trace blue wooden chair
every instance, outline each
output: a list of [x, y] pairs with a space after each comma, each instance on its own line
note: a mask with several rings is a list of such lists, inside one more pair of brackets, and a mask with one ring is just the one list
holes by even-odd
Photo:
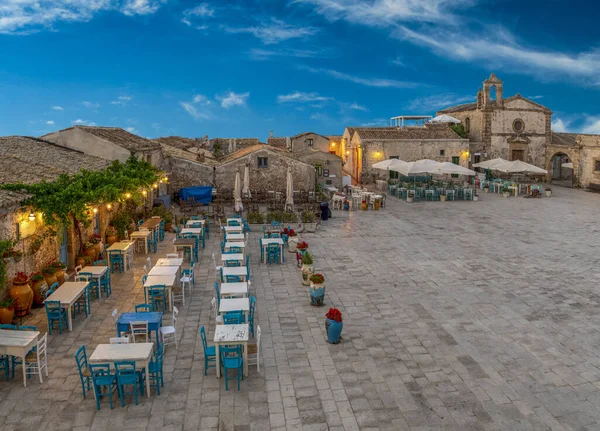
[[225, 242], [223, 241], [222, 240], [220, 244], [221, 246], [221, 252], [224, 253], [225, 251]]
[[241, 277], [236, 275], [226, 275], [225, 278], [225, 282], [230, 283], [237, 283], [242, 281]]
[[190, 261], [190, 267], [187, 269], [183, 269], [182, 272], [182, 276], [180, 280], [180, 282], [189, 282], [191, 286], [195, 286], [195, 270], [194, 272], [195, 265], [194, 261]]
[[0, 329], [9, 330], [17, 330], [17, 326], [16, 325], [8, 324], [0, 324]]
[[206, 377], [208, 368], [216, 368], [216, 351], [215, 346], [208, 346], [206, 336], [205, 329], [203, 325], [200, 329], [200, 334], [202, 341], [204, 352], [204, 374]]
[[104, 292], [105, 296], [105, 297], [109, 297], [112, 293], [112, 288], [110, 271], [108, 271], [101, 277], [100, 282], [100, 289]]
[[57, 282], [55, 282], [46, 290], [45, 294], [45, 298], [47, 298], [59, 288], [59, 283]]
[[263, 234], [263, 238], [269, 238], [269, 234], [266, 230], [266, 226], [264, 224], [262, 227]]
[[9, 356], [7, 355], [0, 355], [0, 371], [4, 373], [6, 382], [10, 380], [10, 365]]
[[244, 323], [244, 316], [242, 311], [238, 311], [234, 311], [226, 313], [223, 316], [223, 320], [224, 324], [228, 325], [233, 324], [240, 324]]
[[63, 323], [66, 329], [68, 327], [67, 318], [67, 314], [65, 310], [61, 306], [60, 301], [46, 301], [45, 306], [48, 322], [48, 330], [51, 336], [54, 324], [58, 322], [59, 330], [60, 334], [62, 334]]
[[279, 263], [280, 261], [280, 249], [279, 245], [275, 244], [268, 244], [266, 249], [267, 255], [267, 262], [268, 264], [273, 263]]
[[142, 220], [141, 218], [137, 223], [137, 225], [135, 225], [139, 228], [144, 222], [143, 218]]
[[114, 250], [109, 252], [110, 268], [111, 272], [114, 273], [115, 267], [115, 266], [119, 266], [120, 273], [123, 273], [124, 269], [124, 258], [121, 252], [117, 250]]
[[[18, 330], [23, 331], [37, 331], [37, 327], [36, 326], [28, 325], [22, 325], [18, 327]], [[34, 347], [35, 348], [31, 350], [33, 350], [36, 348]]]
[[206, 236], [209, 240], [210, 238], [210, 222], [208, 217], [207, 214], [204, 218], [205, 222], [204, 223], [204, 228], [203, 230], [206, 234]]
[[241, 265], [240, 261], [236, 260], [226, 260], [225, 263], [225, 267], [237, 267], [241, 266]]
[[165, 235], [165, 221], [163, 220], [162, 219], [159, 228], [159, 239], [160, 241], [164, 241]]
[[250, 281], [250, 275], [251, 277], [250, 268], [250, 253], [248, 253], [245, 261], [247, 273], [246, 274], [246, 281]]
[[164, 349], [163, 344], [159, 344], [155, 356], [155, 360], [149, 363], [149, 371], [150, 387], [156, 387], [158, 396], [160, 394], [160, 388], [164, 386], [163, 363], [163, 359]]
[[219, 283], [217, 282], [214, 283], [214, 288], [216, 293], [217, 303], [217, 310], [220, 305], [220, 298]]
[[[100, 410], [100, 402], [102, 397], [109, 397], [109, 404], [111, 409], [113, 408], [112, 397], [114, 392], [118, 390], [117, 385], [117, 376], [111, 374], [110, 368], [110, 364], [106, 363], [107, 364], [87, 364], [90, 371], [95, 394], [97, 410]], [[103, 392], [103, 388], [107, 388], [107, 392]]]
[[136, 313], [145, 312], [152, 312], [152, 306], [149, 304], [139, 304], [135, 305], [134, 309]]
[[108, 266], [108, 262], [105, 260], [98, 260], [93, 263], [94, 266]]
[[243, 369], [242, 348], [239, 344], [238, 346], [228, 347], [220, 347], [221, 360], [221, 364], [223, 365], [225, 381], [226, 390], [228, 390], [228, 370], [236, 370], [237, 376], [238, 392], [240, 389], [240, 384], [243, 374]]
[[156, 312], [160, 311], [165, 312], [167, 308], [167, 290], [165, 285], [152, 285], [148, 290], [148, 296], [150, 299], [150, 303], [152, 307], [152, 311]]
[[79, 314], [84, 314], [88, 317], [90, 309], [90, 284], [89, 281], [84, 290], [83, 294], [77, 301], [73, 306], [73, 314], [75, 318]]
[[83, 345], [76, 351], [75, 357], [79, 373], [82, 389], [84, 400], [86, 397], [86, 388], [89, 392], [91, 390], [91, 386], [92, 376], [88, 365], [87, 356], [85, 345]]
[[[122, 407], [125, 407], [125, 395], [133, 395], [135, 400], [136, 405], [139, 405], [138, 392], [143, 393], [143, 388], [144, 386], [142, 382], [143, 378], [141, 373], [136, 370], [135, 361], [117, 361], [119, 362], [114, 362], [115, 372], [117, 380], [117, 384]], [[126, 386], [131, 386], [132, 390], [130, 392], [126, 391]]]
[[148, 250], [154, 252], [152, 253], [156, 253], [158, 248], [157, 239], [154, 234], [152, 234], [147, 238], [148, 246]]
[[[93, 277], [92, 273], [88, 272], [80, 272], [77, 277], [85, 277], [88, 281], [89, 295], [91, 299], [98, 299], [100, 296], [100, 292], [99, 290], [100, 288], [98, 280]], [[112, 259], [111, 257], [111, 261], [112, 263]]]
[[249, 301], [250, 303], [248, 321], [249, 319], [249, 328], [252, 335], [253, 337], [254, 335], [254, 317], [256, 305], [256, 297], [252, 296]]

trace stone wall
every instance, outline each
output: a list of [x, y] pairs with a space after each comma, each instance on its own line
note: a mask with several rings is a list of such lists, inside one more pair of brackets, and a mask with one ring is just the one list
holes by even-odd
[[[250, 179], [251, 189], [256, 190], [265, 191], [274, 190], [285, 191], [287, 180], [287, 170], [288, 166], [292, 166], [292, 173], [294, 184], [294, 190], [298, 190], [313, 191], [315, 186], [315, 170], [313, 166], [276, 153], [276, 152], [265, 149], [256, 151], [244, 157], [224, 164], [216, 168], [216, 183], [218, 189], [233, 190], [234, 186], [236, 170], [240, 172], [240, 178], [243, 183], [244, 166], [248, 163], [250, 168]], [[268, 168], [258, 168], [258, 157], [268, 157]]]
[[169, 178], [169, 191], [172, 193], [177, 191], [184, 187], [197, 186], [215, 186], [214, 170], [213, 166], [175, 157], [169, 157], [165, 165], [165, 169], [170, 173]]
[[[308, 133], [295, 138], [291, 138], [292, 151], [296, 153], [300, 153], [305, 151], [309, 149], [313, 149], [325, 152], [330, 152], [330, 143], [329, 139], [321, 135], [313, 133]], [[313, 139], [313, 143], [312, 147], [308, 145], [309, 139]]]
[[[572, 180], [573, 187], [579, 187], [582, 169], [580, 161], [580, 152], [579, 148], [572, 148], [554, 145], [545, 147], [545, 156], [546, 166], [543, 167], [548, 171], [546, 178], [548, 182], [552, 181], [553, 158], [558, 154], [565, 154], [573, 164], [573, 168], [572, 173], [574, 178]], [[563, 168], [563, 172], [568, 170]]]
[[582, 187], [586, 188], [593, 184], [600, 184], [600, 171], [596, 171], [596, 161], [600, 161], [600, 135], [579, 135], [577, 138], [577, 142], [581, 148], [580, 153], [579, 167], [580, 177], [580, 183]]
[[[300, 159], [311, 165], [315, 166], [319, 165], [322, 169], [318, 169], [316, 180], [319, 184], [328, 185], [339, 188], [342, 188], [342, 159], [336, 155], [320, 151], [314, 151], [312, 153], [300, 156]], [[328, 170], [328, 177], [325, 177], [323, 170]]]
[[57, 132], [43, 136], [45, 140], [52, 142], [64, 147], [69, 148], [94, 156], [107, 160], [118, 160], [124, 163], [132, 153], [128, 150], [96, 136], [85, 132], [77, 128], [72, 128], [61, 132]]

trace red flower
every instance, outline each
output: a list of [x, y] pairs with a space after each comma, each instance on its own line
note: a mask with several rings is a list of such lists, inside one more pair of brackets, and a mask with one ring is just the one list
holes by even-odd
[[296, 248], [301, 250], [309, 248], [308, 247], [308, 243], [307, 243], [304, 241], [302, 241], [297, 244]]
[[342, 322], [342, 313], [336, 308], [330, 308], [327, 314], [325, 315], [327, 319], [333, 320], [337, 322]]

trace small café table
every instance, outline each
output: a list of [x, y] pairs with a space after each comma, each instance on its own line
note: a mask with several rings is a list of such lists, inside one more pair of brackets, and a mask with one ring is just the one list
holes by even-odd
[[136, 241], [120, 241], [116, 242], [108, 248], [109, 253], [108, 254], [108, 262], [110, 266], [110, 251], [119, 251], [123, 256], [125, 269], [130, 268], [132, 265], [133, 260], [129, 253], [132, 253], [132, 248]]
[[220, 345], [241, 345], [243, 353], [244, 375], [246, 378], [248, 375], [247, 345], [249, 338], [249, 324], [239, 324], [235, 325], [216, 325], [214, 341], [216, 355], [216, 377], [221, 378], [220, 365]]
[[159, 258], [156, 263], [156, 266], [179, 266], [179, 267], [183, 265], [183, 258]]
[[130, 236], [131, 239], [137, 242], [141, 241], [145, 244], [144, 245], [145, 254], [148, 254], [148, 236], [149, 238], [151, 234], [152, 236], [154, 231], [143, 229], [131, 233]]
[[241, 242], [245, 241], [245, 236], [244, 234], [236, 233], [226, 233], [226, 242]]
[[222, 271], [223, 279], [222, 281], [226, 280], [226, 276], [237, 276], [242, 277], [246, 282], [247, 280], [247, 269], [244, 265], [240, 267], [222, 267]]
[[27, 377], [27, 373], [25, 363], [25, 358], [31, 349], [37, 345], [38, 338], [40, 334], [38, 331], [0, 330], [0, 354], [14, 356], [22, 359], [23, 379], [24, 387], [26, 387]]
[[152, 286], [159, 285], [165, 285], [167, 289], [169, 302], [168, 307], [169, 311], [172, 311], [173, 304], [172, 297], [172, 289], [176, 282], [176, 275], [148, 275], [143, 287], [144, 287], [144, 293], [147, 303], [147, 289]]
[[[86, 267], [82, 268], [81, 272], [86, 272], [91, 273], [93, 278], [97, 281], [99, 286], [102, 278], [108, 274], [109, 268], [108, 266], [84, 266]], [[101, 298], [101, 289], [99, 289], [99, 298]]]
[[243, 253], [223, 253], [222, 256], [222, 260], [223, 262], [230, 261], [238, 261], [242, 263], [243, 265], [244, 257]]
[[[57, 290], [48, 297], [47, 297], [45, 301], [59, 301], [62, 308], [66, 309], [67, 315], [68, 330], [72, 331], [73, 326], [72, 319], [72, 308], [76, 301], [83, 295], [88, 282], [64, 282]], [[86, 308], [87, 306], [87, 300], [86, 302]]]
[[130, 323], [138, 321], [148, 321], [148, 330], [155, 333], [155, 338], [157, 345], [160, 343], [159, 333], [158, 332], [162, 324], [163, 312], [131, 312], [129, 313], [122, 313], [119, 317], [116, 324], [117, 328], [117, 336], [121, 338], [121, 332], [126, 333], [130, 332]]
[[235, 297], [248, 297], [248, 286], [249, 282], [234, 282], [232, 283], [222, 283], [219, 290], [221, 299], [225, 299]]
[[269, 244], [277, 244], [280, 248], [280, 263], [283, 263], [284, 253], [284, 242], [282, 238], [264, 238], [262, 239], [263, 257], [263, 263], [266, 262], [267, 256], [266, 250]]
[[244, 315], [246, 323], [248, 320], [248, 316], [249, 312], [250, 304], [249, 298], [239, 298], [221, 299], [219, 305], [219, 315], [226, 313], [234, 311], [242, 311]]

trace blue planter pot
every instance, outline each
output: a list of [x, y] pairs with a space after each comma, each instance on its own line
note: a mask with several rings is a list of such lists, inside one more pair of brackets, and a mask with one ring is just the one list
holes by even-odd
[[333, 320], [326, 318], [325, 326], [327, 334], [328, 342], [334, 344], [339, 343], [343, 326], [343, 322], [337, 322]]
[[324, 287], [315, 288], [311, 286], [309, 289], [310, 297], [311, 301], [311, 305], [316, 306], [320, 306], [324, 305], [325, 287], [323, 286]]

